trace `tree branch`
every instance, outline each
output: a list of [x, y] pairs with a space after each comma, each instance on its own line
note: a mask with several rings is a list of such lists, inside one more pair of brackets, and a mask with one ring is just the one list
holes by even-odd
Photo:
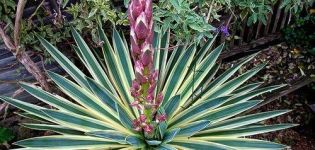
[[23, 64], [27, 71], [32, 74], [39, 83], [44, 90], [49, 91], [50, 91], [49, 85], [46, 76], [25, 51], [24, 49], [20, 47], [20, 39], [21, 21], [23, 14], [24, 8], [27, 1], [28, 0], [19, 0], [17, 5], [17, 9], [15, 21], [14, 31], [13, 40], [6, 34], [4, 30], [0, 27], [0, 35], [9, 51], [11, 51], [18, 61], [22, 64]]
[[21, 21], [23, 14], [24, 8], [27, 1], [28, 0], [19, 0], [17, 6], [17, 10], [15, 18], [14, 34], [13, 36], [14, 40], [14, 44], [16, 47], [16, 53], [20, 52], [19, 51], [20, 39]]

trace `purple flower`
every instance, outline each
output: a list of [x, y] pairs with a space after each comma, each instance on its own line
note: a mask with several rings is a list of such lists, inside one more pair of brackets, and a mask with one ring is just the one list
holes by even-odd
[[223, 25], [223, 26], [220, 27], [220, 31], [223, 33], [225, 37], [230, 36], [228, 29], [228, 27]]

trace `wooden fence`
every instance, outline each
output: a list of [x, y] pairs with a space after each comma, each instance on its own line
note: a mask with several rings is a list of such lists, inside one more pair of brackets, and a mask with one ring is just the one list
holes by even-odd
[[[270, 42], [277, 40], [281, 37], [280, 32], [284, 27], [288, 26], [291, 21], [291, 12], [284, 12], [284, 8], [280, 8], [281, 1], [283, 0], [279, 0], [273, 7], [273, 13], [268, 13], [266, 24], [264, 24], [260, 21], [250, 26], [247, 26], [247, 18], [243, 20], [240, 24], [235, 24], [231, 25], [231, 37], [236, 36], [240, 39], [231, 38], [231, 40], [227, 41], [228, 45], [228, 51], [224, 52], [221, 57], [224, 58], [230, 57], [240, 53], [243, 53], [260, 46], [270, 44]], [[217, 40], [217, 44], [221, 43], [225, 40], [223, 32], [220, 36], [219, 40]]]

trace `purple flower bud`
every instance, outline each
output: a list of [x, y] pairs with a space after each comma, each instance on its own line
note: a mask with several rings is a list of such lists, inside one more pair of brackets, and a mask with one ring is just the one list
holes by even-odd
[[149, 66], [147, 65], [154, 63], [152, 62], [153, 60], [152, 52], [150, 50], [146, 50], [143, 54], [141, 60], [144, 67]]
[[139, 97], [140, 95], [140, 93], [136, 90], [132, 88], [131, 91], [131, 96], [135, 98]]
[[148, 43], [153, 43], [154, 32], [153, 31], [153, 21], [150, 21], [148, 25], [149, 27], [149, 29], [146, 40], [144, 41]]
[[148, 81], [146, 77], [145, 77], [140, 73], [136, 72], [135, 74], [137, 82], [139, 82], [141, 84], [146, 83]]
[[148, 24], [146, 17], [144, 12], [143, 11], [137, 19], [135, 25], [135, 29], [136, 35], [139, 40], [143, 40], [146, 39], [147, 36], [149, 31]]
[[149, 19], [149, 22], [152, 18], [152, 0], [146, 0], [145, 9], [145, 13], [148, 21]]
[[156, 122], [161, 122], [165, 121], [167, 117], [166, 118], [166, 114], [160, 114], [162, 115], [157, 115], [156, 118]]
[[148, 125], [148, 124], [143, 127], [143, 128], [145, 132], [150, 134], [153, 130], [153, 126], [152, 125]]
[[148, 93], [150, 94], [154, 92], [156, 85], [155, 81], [154, 83], [150, 83], [150, 85], [148, 89]]
[[132, 0], [130, 5], [129, 8], [129, 13], [131, 14], [132, 18], [137, 18], [144, 9], [142, 9], [146, 6], [143, 5], [143, 2], [140, 2], [143, 0]]
[[143, 74], [142, 73], [144, 68], [142, 63], [140, 61], [136, 61], [135, 64], [135, 72]]
[[158, 76], [158, 70], [154, 70], [154, 71], [151, 75], [152, 79], [154, 79], [155, 80]]
[[159, 105], [160, 105], [163, 100], [164, 97], [162, 93], [159, 93], [157, 96], [156, 100], [156, 104]]
[[146, 98], [147, 102], [152, 103], [153, 99], [154, 101], [154, 97], [153, 93], [149, 93], [151, 94], [148, 94]]
[[[133, 55], [137, 55], [136, 56], [141, 54], [141, 50], [137, 42], [137, 38], [135, 34], [135, 32], [130, 32], [131, 47], [131, 48]], [[131, 30], [133, 30], [132, 28]]]
[[136, 90], [137, 92], [140, 88], [140, 84], [135, 80], [133, 80], [132, 83], [132, 88]]
[[133, 102], [130, 104], [132, 107], [135, 107], [139, 110], [141, 110], [140, 102], [137, 100]]
[[134, 119], [132, 122], [132, 123], [134, 130], [139, 131], [141, 130], [141, 125], [140, 127], [141, 123], [138, 119]]
[[158, 77], [158, 72], [159, 71], [155, 70], [150, 74], [149, 79], [150, 84], [155, 84], [156, 83], [157, 75]]
[[146, 122], [146, 116], [143, 114], [141, 114], [139, 118], [140, 122], [142, 123]]

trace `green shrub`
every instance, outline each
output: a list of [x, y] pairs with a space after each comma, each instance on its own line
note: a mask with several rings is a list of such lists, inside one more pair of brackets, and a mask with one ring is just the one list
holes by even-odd
[[0, 127], [0, 145], [6, 142], [7, 142], [11, 141], [14, 137], [13, 133], [8, 129], [6, 128]]
[[282, 32], [284, 40], [287, 42], [290, 47], [295, 47], [293, 48], [299, 47], [306, 50], [312, 54], [314, 54], [315, 56], [315, 32], [311, 32], [314, 30], [315, 26], [314, 27], [315, 21], [315, 16], [313, 15], [308, 15], [304, 17], [297, 17], [292, 25], [288, 27], [284, 28]]

